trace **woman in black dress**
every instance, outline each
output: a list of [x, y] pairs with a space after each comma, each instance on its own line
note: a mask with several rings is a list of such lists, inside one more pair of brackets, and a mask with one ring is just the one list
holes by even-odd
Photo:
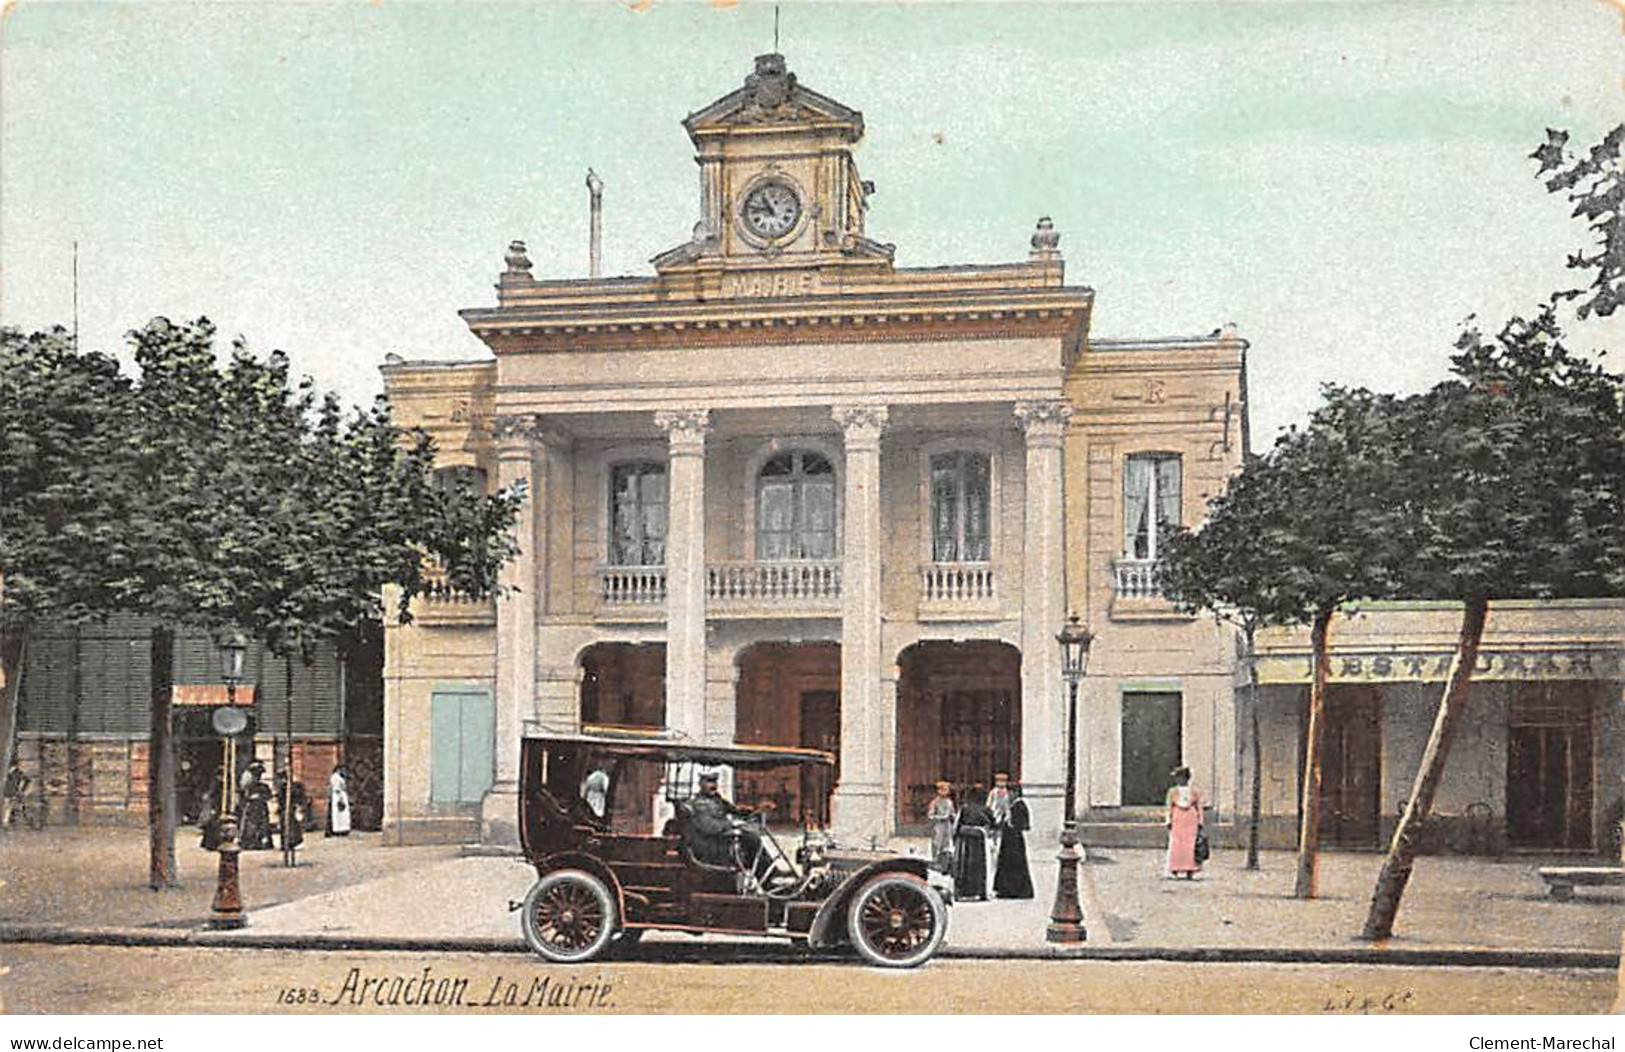
[[1009, 787], [1011, 798], [1009, 819], [1003, 830], [996, 867], [993, 890], [999, 899], [1029, 899], [1034, 897], [1034, 890], [1028, 866], [1024, 833], [1030, 829], [1030, 811], [1022, 797], [1019, 784], [1011, 783]]
[[989, 896], [987, 857], [987, 832], [996, 825], [993, 813], [986, 805], [986, 789], [977, 785], [963, 794], [963, 801], [956, 824], [953, 872], [955, 899], [962, 901], [972, 899], [986, 900]]
[[269, 814], [269, 805], [272, 798], [272, 789], [260, 778], [265, 766], [257, 762], [250, 765], [246, 783], [243, 787], [240, 808], [240, 830], [239, 843], [242, 851], [269, 850], [273, 847]]

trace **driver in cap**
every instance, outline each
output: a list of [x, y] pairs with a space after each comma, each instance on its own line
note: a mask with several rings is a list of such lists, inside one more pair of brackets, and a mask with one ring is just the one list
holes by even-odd
[[739, 842], [739, 854], [747, 866], [760, 855], [761, 835], [740, 820], [755, 814], [753, 809], [739, 806], [720, 795], [718, 775], [712, 771], [699, 774], [699, 792], [689, 803], [689, 833], [691, 849], [698, 860], [712, 865], [731, 866], [735, 864], [730, 847], [730, 840], [737, 836]]

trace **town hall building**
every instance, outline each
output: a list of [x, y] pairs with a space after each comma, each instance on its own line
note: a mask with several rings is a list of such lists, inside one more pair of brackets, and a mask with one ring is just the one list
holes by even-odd
[[839, 771], [831, 794], [791, 776], [740, 776], [736, 797], [772, 801], [783, 820], [832, 820], [837, 834], [864, 842], [924, 828], [924, 807], [938, 778], [969, 788], [1002, 770], [1023, 783], [1041, 831], [1058, 828], [1065, 762], [1065, 696], [1055, 635], [1074, 611], [1097, 633], [1080, 723], [1080, 795], [1095, 821], [1156, 827], [1170, 768], [1187, 763], [1223, 813], [1233, 811], [1232, 643], [1212, 621], [1180, 615], [1157, 592], [1158, 540], [1220, 492], [1246, 446], [1245, 343], [1229, 330], [1194, 339], [1092, 341], [1093, 289], [1067, 280], [1057, 227], [1046, 217], [1023, 234], [1025, 258], [1009, 263], [904, 269], [868, 227], [869, 193], [852, 154], [864, 134], [863, 114], [800, 84], [779, 55], [761, 55], [743, 85], [685, 119], [700, 171], [693, 239], [655, 255], [652, 277], [538, 278], [522, 241], [509, 246], [494, 305], [461, 312], [493, 358], [466, 362], [387, 362], [382, 371], [398, 420], [437, 439], [441, 471], [528, 490], [506, 596], [493, 604], [444, 595], [422, 600], [413, 623], [386, 628], [385, 835], [396, 842], [513, 838], [520, 736], [608, 725], [699, 741], [812, 745], [836, 753]]

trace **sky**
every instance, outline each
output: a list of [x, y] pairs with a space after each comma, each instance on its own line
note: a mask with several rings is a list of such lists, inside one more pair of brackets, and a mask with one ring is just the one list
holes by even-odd
[[[1071, 282], [1095, 289], [1095, 336], [1190, 336], [1233, 322], [1248, 341], [1255, 447], [1309, 413], [1324, 382], [1416, 391], [1445, 376], [1452, 342], [1469, 314], [1494, 327], [1570, 281], [1563, 261], [1589, 238], [1562, 198], [1545, 194], [1526, 155], [1556, 126], [1587, 146], [1625, 117], [1625, 0], [1435, 3], [801, 3], [782, 3], [780, 49], [802, 84], [864, 112], [867, 134], [856, 155], [863, 177], [877, 183], [867, 226], [904, 267], [1023, 260], [1036, 218], [1053, 216]], [[686, 240], [698, 214], [698, 178], [681, 118], [741, 84], [756, 54], [773, 50], [773, 4], [757, 2], [431, 3], [86, 3], [19, 0], [0, 24], [0, 323], [30, 329], [73, 321], [73, 243], [77, 241], [81, 346], [118, 352], [125, 332], [154, 316], [207, 317], [257, 350], [286, 349], [298, 371], [358, 402], [379, 392], [382, 358], [485, 358], [456, 311], [491, 304], [507, 241], [526, 239], [538, 278], [587, 274], [587, 166], [605, 179], [605, 274], [651, 274], [650, 256]], [[1579, 347], [1619, 345], [1624, 320], [1575, 329]]]

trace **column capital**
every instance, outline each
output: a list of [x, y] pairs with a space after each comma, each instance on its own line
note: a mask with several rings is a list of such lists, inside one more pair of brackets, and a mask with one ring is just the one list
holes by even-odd
[[878, 445], [879, 438], [886, 425], [889, 415], [888, 407], [882, 405], [839, 405], [832, 407], [831, 416], [843, 429], [846, 447]]
[[528, 451], [534, 440], [534, 436], [540, 425], [540, 419], [537, 414], [525, 413], [496, 415], [492, 420], [492, 433], [501, 452], [512, 455]]
[[500, 455], [507, 457], [519, 457], [531, 452], [538, 446], [557, 448], [568, 448], [573, 442], [569, 435], [547, 425], [542, 415], [531, 413], [501, 414], [493, 418], [492, 432]]
[[666, 433], [672, 453], [703, 453], [705, 438], [711, 429], [709, 409], [685, 409], [681, 410], [662, 410], [654, 412], [655, 425]]
[[1074, 411], [1070, 404], [1061, 400], [1045, 401], [1022, 401], [1015, 404], [1014, 414], [1026, 435], [1028, 446], [1048, 440], [1058, 440], [1063, 436]]

